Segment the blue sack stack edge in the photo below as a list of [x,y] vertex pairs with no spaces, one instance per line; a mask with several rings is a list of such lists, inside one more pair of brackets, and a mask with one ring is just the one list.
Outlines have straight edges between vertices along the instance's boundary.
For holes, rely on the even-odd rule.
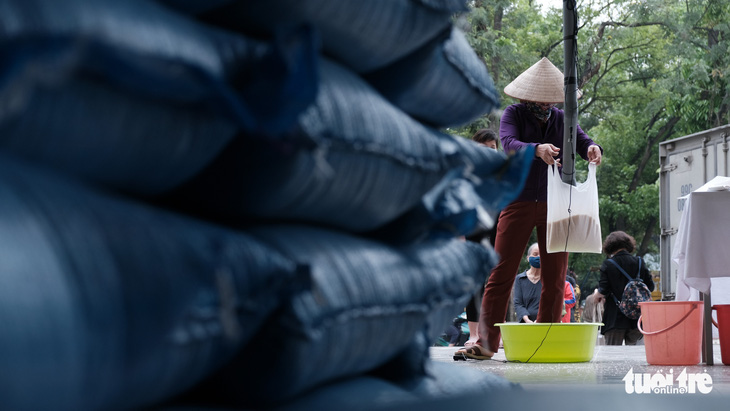
[[243,345],[255,338],[271,312],[310,285],[309,271],[248,234],[194,220],[106,194],[0,155],[0,219],[4,228],[0,236],[0,272],[0,324],[4,325],[0,344],[0,410],[34,410],[137,409],[163,401],[193,386],[229,361]]

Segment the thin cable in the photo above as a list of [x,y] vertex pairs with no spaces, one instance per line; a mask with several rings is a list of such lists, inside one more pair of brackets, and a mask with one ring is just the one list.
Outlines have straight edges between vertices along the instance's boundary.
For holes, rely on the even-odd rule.
[[[548,329],[545,334],[542,340],[538,346],[532,354],[524,363],[528,363],[534,356],[539,350],[545,341],[553,324],[552,321],[549,325]],[[513,361],[516,362],[522,363],[522,361]]]

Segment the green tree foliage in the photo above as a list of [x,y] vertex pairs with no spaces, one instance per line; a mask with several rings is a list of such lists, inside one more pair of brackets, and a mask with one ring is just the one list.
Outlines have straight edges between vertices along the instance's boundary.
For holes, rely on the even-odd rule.
[[[579,103],[579,122],[582,128],[604,148],[604,162],[598,173],[602,232],[604,236],[615,230],[623,230],[635,236],[639,254],[657,256],[659,243],[658,144],[667,140],[729,123],[730,69],[730,2],[723,0],[684,0],[680,2],[661,0],[578,0],[578,76],[583,96]],[[472,1],[472,10],[461,22],[475,51],[481,56],[500,90],[524,70],[545,55],[560,69],[563,65],[562,24],[562,9],[541,10],[530,0],[503,1]],[[581,277],[600,264],[604,257],[596,254],[572,254],[570,260],[571,268]],[[462,128],[448,131],[467,137],[482,126],[498,130],[499,111]],[[513,99],[502,94],[502,107],[515,103]],[[587,169],[582,159],[578,160],[576,171]]]

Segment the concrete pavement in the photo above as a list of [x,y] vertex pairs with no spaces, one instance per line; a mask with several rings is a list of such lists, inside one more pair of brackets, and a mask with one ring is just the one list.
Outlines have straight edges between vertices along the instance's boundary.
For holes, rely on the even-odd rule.
[[[653,409],[685,409],[690,406],[698,405],[701,409],[719,407],[725,410],[730,402],[730,367],[722,364],[719,344],[716,340],[713,348],[715,365],[709,366],[701,363],[693,366],[663,366],[649,365],[646,360],[645,346],[612,346],[596,345],[592,361],[580,363],[517,363],[507,361],[502,350],[490,360],[453,361],[453,354],[459,347],[431,347],[430,352],[432,360],[448,362],[497,375],[522,386],[524,392],[517,401],[511,393],[508,399],[492,398],[498,402],[503,401],[510,409],[519,404],[526,407],[544,405],[548,399],[559,401],[562,395],[580,402],[595,402],[590,409],[614,409],[619,404],[649,406]],[[645,381],[659,388],[641,394]],[[627,387],[626,379],[631,381]],[[485,399],[476,399],[479,403]]]

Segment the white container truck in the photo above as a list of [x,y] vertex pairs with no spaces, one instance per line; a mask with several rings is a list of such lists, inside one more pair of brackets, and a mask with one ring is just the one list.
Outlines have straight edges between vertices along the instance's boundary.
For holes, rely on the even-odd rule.
[[729,176],[729,167],[728,156],[730,133],[730,125],[727,125],[659,143],[660,176],[660,272],[662,300],[673,300],[676,292],[677,266],[672,260],[672,251],[684,204],[682,197],[698,188],[716,176]]

